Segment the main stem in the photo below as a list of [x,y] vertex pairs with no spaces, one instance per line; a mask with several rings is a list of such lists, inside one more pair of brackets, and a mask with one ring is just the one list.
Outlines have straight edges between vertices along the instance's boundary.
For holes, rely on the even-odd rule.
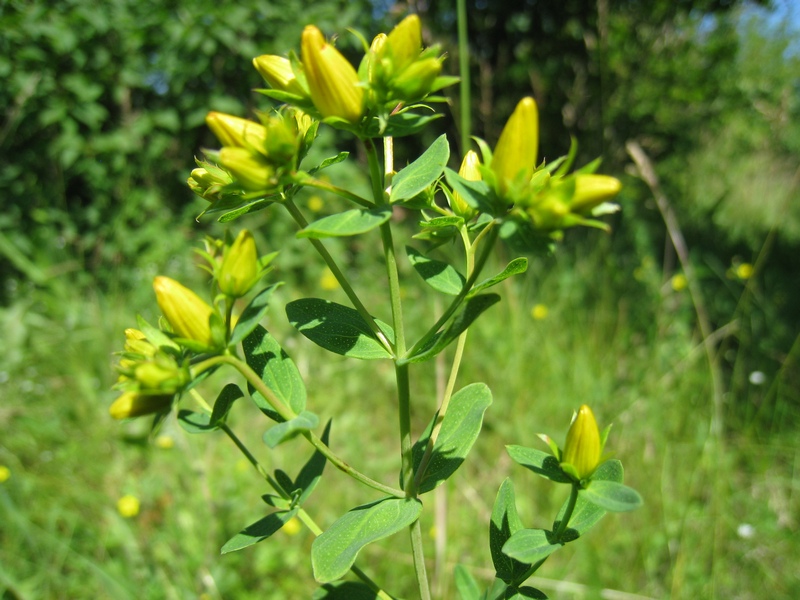
[[[395,341],[394,347],[395,371],[398,396],[398,416],[401,452],[401,476],[408,499],[417,495],[414,490],[410,408],[409,372],[409,364],[398,364],[396,359],[406,353],[406,346],[398,269],[390,221],[380,227],[386,265]],[[388,206],[384,193],[385,175],[392,172],[393,166],[387,161],[382,170],[375,142],[371,139],[364,139],[373,191],[374,201],[377,206]],[[421,600],[431,600],[431,594],[426,569],[422,539],[421,526],[418,519],[410,527],[410,536],[415,573]],[[384,138],[385,156],[392,155],[392,138]]]

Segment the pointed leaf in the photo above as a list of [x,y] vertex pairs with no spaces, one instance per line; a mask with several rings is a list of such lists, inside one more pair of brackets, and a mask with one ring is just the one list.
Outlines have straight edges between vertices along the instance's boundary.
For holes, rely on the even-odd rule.
[[[492,402],[491,390],[483,383],[474,383],[463,388],[452,396],[447,412],[444,417],[426,470],[419,487],[419,493],[429,492],[449,478],[462,464],[479,434],[485,412]],[[425,444],[421,446],[422,451],[427,444],[427,439]],[[420,464],[416,461],[415,468]]]
[[493,581],[491,586],[486,590],[482,596],[482,600],[504,600],[505,595],[509,588],[508,584],[507,584],[500,579],[495,578]]
[[548,556],[562,547],[562,544],[552,544],[549,539],[551,533],[541,529],[522,529],[512,535],[502,548],[502,552],[510,557],[522,562],[532,564]]
[[205,433],[215,431],[219,427],[211,422],[211,416],[205,413],[200,413],[186,409],[183,409],[178,412],[178,423],[186,432],[194,434]]
[[[269,388],[288,406],[296,413],[300,413],[305,409],[306,399],[306,389],[302,378],[296,366],[288,355],[271,335],[259,324],[245,339],[242,345],[247,363],[261,378],[265,385]],[[254,402],[265,414],[278,421],[283,421],[265,398],[253,388],[248,386],[249,391]]]
[[[325,300],[314,298],[305,298],[288,303],[285,311],[291,324],[301,333],[310,340],[323,348],[338,354],[361,359],[375,359],[392,358],[390,354],[373,333],[369,326],[355,309]],[[389,325],[376,320],[377,324],[392,343],[394,335]]]
[[559,483],[570,483],[573,481],[562,470],[558,460],[552,455],[536,449],[515,445],[507,445],[506,449],[510,457],[519,464],[531,470],[541,476]]
[[465,278],[453,267],[447,263],[426,257],[410,246],[406,246],[406,250],[409,260],[416,271],[432,288],[443,293],[455,296],[461,291],[465,282]]
[[344,161],[349,155],[349,152],[345,151],[341,151],[335,156],[324,159],[318,166],[313,168],[309,170],[309,174],[313,174],[321,170]]
[[508,278],[514,275],[526,272],[528,264],[527,258],[520,257],[511,261],[501,273],[476,285],[472,290],[470,290],[469,296],[472,296],[499,283]]
[[420,221],[419,226],[424,229],[436,229],[453,227],[457,227],[464,223],[464,218],[457,216],[443,216],[433,218],[427,221]]
[[[601,508],[587,499],[583,490],[579,495],[571,518],[566,533],[576,537],[583,535],[605,515],[607,511]],[[600,465],[592,476],[592,481],[609,481],[622,483],[624,476],[623,466],[619,460],[614,459],[606,461]],[[553,529],[557,528],[565,512],[568,501],[565,501],[560,510],[554,522]]]
[[250,525],[238,533],[225,543],[221,550],[221,554],[224,554],[242,549],[248,547],[266,539],[281,529],[286,522],[296,515],[298,508],[287,511],[280,511],[272,513]]
[[210,418],[210,423],[217,425],[224,422],[233,404],[237,399],[242,398],[244,394],[238,385],[230,383],[225,386],[219,394],[214,404],[212,414]]
[[528,586],[524,586],[519,588],[510,588],[506,593],[505,600],[523,600],[527,599],[542,600],[547,600],[548,596],[538,589]]
[[436,181],[441,175],[449,158],[450,150],[446,135],[443,134],[416,160],[401,170],[393,177],[390,198],[391,203],[399,202],[414,197]]
[[137,314],[137,324],[139,329],[150,343],[159,348],[165,348],[179,352],[180,348],[178,344],[169,337],[169,336],[159,329],[149,324],[144,318]]
[[229,345],[233,346],[244,340],[256,327],[264,317],[268,309],[268,304],[271,294],[283,283],[276,283],[266,288],[256,295],[242,313],[237,322],[231,335]]
[[588,485],[582,492],[587,501],[609,512],[625,512],[633,510],[642,506],[643,500],[636,490],[620,483],[611,481],[593,480]]
[[314,592],[311,600],[375,600],[379,598],[378,594],[369,588],[366,584],[352,581],[341,581],[326,584]]
[[[223,223],[227,223],[247,214],[257,212],[265,209],[272,205],[278,196],[269,196],[270,199],[266,198],[257,200],[239,208],[230,211],[225,213],[218,218],[218,222]],[[205,212],[213,212],[209,210]]]
[[353,564],[360,550],[368,544],[396,533],[410,525],[419,518],[422,506],[418,500],[407,498],[386,498],[372,503],[354,508],[341,517],[327,530],[313,541],[311,554],[315,579],[323,584],[343,577]]
[[476,181],[466,180],[451,169],[447,168],[444,171],[447,182],[453,190],[458,193],[470,206],[476,209],[481,213],[492,214],[494,209],[492,202],[490,189],[487,183],[483,181]]
[[500,487],[495,502],[490,522],[489,541],[492,559],[496,572],[496,576],[505,581],[510,583],[525,573],[530,565],[513,559],[503,553],[502,548],[511,536],[518,531],[523,529],[523,525],[518,515],[515,503],[515,493],[511,479],[507,478]]
[[313,238],[317,239],[329,237],[341,237],[352,236],[365,233],[380,226],[391,218],[392,212],[391,208],[382,207],[370,209],[354,209],[324,217],[311,223],[296,234],[298,238]]
[[440,333],[435,335],[428,344],[409,357],[398,361],[398,365],[421,362],[434,357],[451,343],[477,319],[480,314],[500,300],[500,296],[493,294],[486,294],[472,297],[465,302],[462,308]]
[[410,112],[403,112],[390,116],[385,131],[381,132],[375,131],[375,136],[380,135],[394,137],[396,138],[415,134],[427,127],[429,123],[442,117],[442,114],[425,115],[421,115]]
[[467,568],[460,564],[457,564],[454,571],[456,588],[459,594],[461,600],[480,600],[480,589],[476,581]]
[[263,442],[271,448],[276,447],[283,442],[305,431],[310,431],[319,425],[319,419],[317,415],[309,411],[302,411],[299,415],[294,418],[276,425],[271,428],[263,434]]

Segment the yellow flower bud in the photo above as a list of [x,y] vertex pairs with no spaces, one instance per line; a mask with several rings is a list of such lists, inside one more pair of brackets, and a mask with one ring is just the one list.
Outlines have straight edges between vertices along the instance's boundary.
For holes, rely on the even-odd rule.
[[245,148],[231,147],[223,147],[219,153],[220,163],[232,173],[238,182],[246,191],[259,192],[268,192],[277,186],[277,182],[271,180],[275,170]]
[[120,515],[124,518],[132,518],[138,515],[140,510],[140,501],[135,496],[129,495],[125,495],[118,500],[117,505],[117,509]]
[[156,276],[153,284],[158,304],[164,316],[171,325],[173,330],[179,337],[198,342],[204,346],[211,348],[217,345],[213,339],[210,322],[215,310],[192,291],[170,278],[162,276]]
[[590,408],[586,405],[581,405],[577,415],[572,423],[568,432],[562,457],[562,464],[568,464],[572,466],[578,478],[582,480],[590,476],[599,464],[601,453],[600,433],[594,416]]
[[385,55],[391,59],[391,65],[393,73],[399,73],[408,66],[418,57],[422,50],[421,31],[421,25],[418,15],[414,14],[408,16],[395,27],[388,35],[380,54],[382,59]]
[[161,356],[156,360],[138,363],[134,369],[134,377],[139,385],[141,391],[157,391],[175,393],[187,383],[189,379],[188,375],[185,370],[180,368],[175,361]]
[[611,176],[590,174],[579,174],[575,176],[575,192],[570,204],[571,212],[586,212],[617,195],[621,189],[621,184],[619,180]]
[[296,77],[292,69],[290,61],[286,58],[274,55],[262,55],[253,59],[253,63],[258,72],[269,85],[274,89],[297,95],[303,97],[307,97],[308,93],[302,86]]
[[221,292],[230,297],[237,298],[246,295],[258,280],[260,272],[256,245],[252,234],[246,230],[242,230],[232,244],[225,251],[223,260],[218,273],[218,284]]
[[312,25],[308,25],[303,32],[301,42],[301,55],[312,100],[315,106],[324,117],[338,117],[352,123],[358,122],[362,118],[364,91],[360,85],[356,71],[343,55],[326,41],[320,30]]
[[512,182],[523,182],[527,184],[531,178],[537,160],[538,140],[538,111],[537,106],[533,98],[527,97],[520,101],[505,126],[494,151],[491,168],[497,176],[500,194],[504,194]]
[[187,184],[194,193],[209,201],[219,198],[222,188],[232,182],[230,174],[218,167],[205,163],[206,167],[199,167],[192,170],[190,176],[187,180]]
[[219,140],[223,146],[253,149],[263,153],[267,137],[267,130],[263,125],[249,120],[217,112],[210,112],[206,117],[206,123]]
[[109,414],[115,419],[124,419],[152,414],[168,410],[172,402],[173,394],[142,394],[134,392],[125,392],[116,399],[109,408]]
[[[476,152],[469,150],[463,159],[459,171],[459,175],[463,178],[470,181],[480,181],[482,178],[479,168],[480,161]],[[477,210],[470,206],[461,196],[458,192],[453,192],[451,208],[455,214],[464,218],[467,222],[477,214]]]
[[428,58],[413,63],[406,68],[392,81],[391,86],[398,97],[402,97],[407,102],[412,102],[420,99],[426,96],[430,91],[436,79],[439,75],[442,67],[440,59],[436,58]]

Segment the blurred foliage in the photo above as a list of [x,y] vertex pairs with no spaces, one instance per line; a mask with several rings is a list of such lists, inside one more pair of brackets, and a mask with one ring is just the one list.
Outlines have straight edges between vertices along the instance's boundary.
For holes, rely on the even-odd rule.
[[202,145],[213,143],[202,121],[210,109],[247,116],[257,97],[251,90],[263,84],[251,64],[252,57],[279,48],[295,48],[304,23],[314,21],[329,32],[362,25],[370,15],[367,2],[254,2],[242,7],[203,0],[199,2],[114,0],[98,4],[77,0],[58,2],[21,0],[2,3],[0,10],[0,104],[6,108],[0,127],[0,150],[7,159],[0,166],[0,190],[5,202],[0,224],[0,280],[0,301],[14,292],[18,278],[42,285],[51,276],[70,272],[85,284],[117,282],[127,287],[142,281],[137,270],[145,264],[163,263],[197,233],[191,218],[203,209],[184,182]]

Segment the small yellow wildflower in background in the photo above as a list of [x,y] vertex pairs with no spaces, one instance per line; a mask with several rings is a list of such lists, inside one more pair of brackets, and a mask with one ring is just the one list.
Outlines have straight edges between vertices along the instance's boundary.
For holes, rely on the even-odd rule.
[[327,291],[331,291],[335,290],[340,286],[336,278],[330,270],[326,269],[323,274],[320,278],[319,284],[322,289]]
[[125,495],[118,500],[117,505],[117,509],[120,515],[125,518],[132,518],[138,515],[140,508],[140,503],[139,499],[131,495]]
[[292,517],[291,519],[284,524],[283,528],[284,532],[288,535],[293,536],[297,534],[301,531],[302,527],[300,520],[296,517]]
[[749,263],[742,263],[736,267],[735,273],[738,278],[742,280],[747,280],[752,276],[753,272],[753,266]]
[[322,198],[318,195],[313,195],[308,200],[307,206],[310,211],[314,213],[319,213],[323,209],[324,205]]
[[0,483],[2,483],[6,481],[11,477],[11,473],[10,469],[6,466],[4,465],[0,465]]
[[688,285],[688,281],[685,275],[681,273],[674,275],[671,279],[671,286],[674,291],[679,292],[685,289]]
[[438,534],[437,528],[434,524],[429,528],[428,535],[431,539],[436,539],[437,537],[437,532]]
[[171,435],[161,434],[155,438],[155,444],[158,448],[165,449],[172,449],[175,444],[174,438]]
[[534,320],[542,320],[546,319],[549,313],[549,308],[545,305],[540,303],[533,306],[531,310],[531,315]]

